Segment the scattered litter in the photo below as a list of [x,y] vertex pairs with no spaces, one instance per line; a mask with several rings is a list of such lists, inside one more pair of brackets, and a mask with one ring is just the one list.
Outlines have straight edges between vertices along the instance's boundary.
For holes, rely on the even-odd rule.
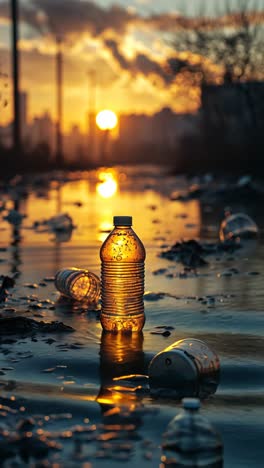
[[155,270],[151,273],[154,275],[161,275],[167,272],[167,269],[165,268],[161,268],[157,270]]
[[173,246],[166,250],[161,252],[159,256],[166,259],[182,263],[186,267],[194,269],[198,267],[202,267],[208,265],[207,261],[204,257],[208,255],[217,254],[221,254],[227,252],[232,252],[236,250],[241,248],[241,245],[233,239],[228,239],[223,242],[213,243],[201,243],[195,240],[181,241],[183,242],[176,242]]
[[232,214],[226,217],[222,222],[220,227],[219,236],[221,241],[233,239],[249,239],[256,238],[258,234],[258,228],[255,222],[247,215],[243,213],[235,213],[237,214]]
[[188,267],[194,267],[194,268],[203,266],[207,265],[207,261],[201,256],[204,252],[203,253],[203,248],[201,244],[194,240],[188,240],[190,241],[176,242],[169,250],[165,251],[160,254],[161,257],[166,258],[170,260],[175,260],[180,262],[184,265]]
[[71,233],[76,226],[73,223],[71,216],[66,213],[62,213],[51,217],[52,218],[41,220],[36,220],[33,224],[33,229],[34,229],[38,232],[46,232],[48,231],[59,235],[60,234],[71,234]]
[[26,283],[22,286],[32,289],[37,289],[39,287],[38,284],[34,283]]
[[55,276],[48,276],[50,277],[46,277],[42,280],[45,282],[54,282],[55,278]]
[[74,227],[72,219],[67,213],[63,214],[59,214],[50,218],[51,219],[47,220],[47,225],[54,231],[65,231],[72,230]]
[[144,295],[144,300],[149,301],[157,301],[164,298],[165,297],[165,293],[159,292],[161,293],[147,292]]
[[171,398],[174,392],[174,398],[191,397],[197,397],[204,398],[215,392],[219,382],[220,362],[218,357],[214,351],[210,349],[206,343],[198,339],[192,338],[185,338],[174,343],[156,355],[151,361],[148,368],[150,391],[155,396],[168,396],[168,391],[172,391]]
[[0,288],[0,303],[5,301],[7,299],[8,295],[9,294],[7,289],[12,288],[13,288],[15,284],[15,280],[14,279],[7,276],[3,276],[1,277],[2,281],[2,284]]
[[171,332],[168,330],[154,330],[149,333],[157,335],[163,335],[161,336],[167,337],[171,335]]

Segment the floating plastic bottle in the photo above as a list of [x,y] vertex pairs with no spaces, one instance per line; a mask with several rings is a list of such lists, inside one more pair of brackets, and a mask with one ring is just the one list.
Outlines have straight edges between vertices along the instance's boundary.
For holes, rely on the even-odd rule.
[[200,404],[199,399],[191,398],[184,398],[182,402],[183,404],[183,409],[169,424],[166,431],[163,435],[161,463],[160,468],[223,468],[223,448],[222,441],[220,436],[211,425],[208,420],[201,416],[199,412]]
[[47,224],[50,228],[53,232],[60,231],[66,232],[65,231],[73,230],[74,227],[72,219],[67,213],[62,213],[64,214],[59,214],[54,216],[47,220]]
[[224,241],[232,239],[241,239],[239,238],[248,239],[253,239],[257,237],[258,233],[258,228],[255,222],[247,215],[243,213],[238,213],[234,214],[229,214],[222,222],[220,228],[219,236],[221,241]]
[[192,338],[187,338],[176,342],[159,353],[151,360],[148,371],[150,390],[154,396],[170,396],[175,398],[190,397],[194,397],[205,398],[215,392],[219,383],[220,371],[220,362],[218,357],[215,352],[210,349],[207,344],[198,339]]
[[100,294],[100,280],[98,276],[88,270],[75,268],[65,268],[58,271],[55,276],[55,285],[59,292],[63,295],[69,298],[79,301],[86,300],[92,303],[94,303],[98,301]]
[[144,263],[146,254],[145,249],[141,241],[132,229],[132,217],[128,216],[114,216],[114,228],[102,245],[100,252],[101,262],[101,289],[102,309],[100,318],[103,329],[107,331],[118,332],[134,332],[142,330],[145,320],[143,296],[144,292]]

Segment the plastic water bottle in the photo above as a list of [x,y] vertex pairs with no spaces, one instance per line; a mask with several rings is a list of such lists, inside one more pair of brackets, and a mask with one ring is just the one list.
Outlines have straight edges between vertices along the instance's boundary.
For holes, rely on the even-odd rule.
[[191,398],[184,398],[182,402],[183,404],[183,409],[169,424],[166,431],[163,435],[161,463],[160,468],[223,468],[223,448],[222,441],[220,436],[211,425],[208,420],[201,416],[199,412],[200,404],[199,399]]
[[55,276],[55,285],[58,291],[63,295],[69,298],[79,301],[85,300],[91,303],[95,303],[99,300],[100,292],[100,280],[98,276],[88,270],[75,268],[65,268],[58,271]]
[[104,242],[100,250],[101,266],[101,289],[102,309],[100,318],[103,329],[107,331],[118,332],[137,332],[143,329],[145,320],[143,296],[144,292],[144,263],[146,254],[145,249],[141,241],[132,229],[132,216],[115,216],[113,221],[115,227]]
[[201,340],[193,338],[185,338],[174,343],[156,355],[151,361],[148,368],[150,390],[153,396],[168,396],[177,398],[190,397],[194,397],[205,398],[215,392],[219,383],[220,371],[220,362],[217,355],[206,343]]
[[232,240],[241,238],[246,239],[253,239],[257,237],[258,233],[258,228],[255,222],[247,215],[243,213],[238,213],[234,214],[229,214],[222,222],[220,228],[219,236],[221,241]]

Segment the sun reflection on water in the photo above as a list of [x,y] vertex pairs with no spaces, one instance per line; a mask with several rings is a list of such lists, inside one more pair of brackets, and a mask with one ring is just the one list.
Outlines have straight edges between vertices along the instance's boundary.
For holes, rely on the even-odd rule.
[[103,198],[110,198],[114,196],[117,191],[118,186],[116,178],[113,172],[107,171],[101,171],[98,176],[100,182],[97,183],[96,188],[97,193]]

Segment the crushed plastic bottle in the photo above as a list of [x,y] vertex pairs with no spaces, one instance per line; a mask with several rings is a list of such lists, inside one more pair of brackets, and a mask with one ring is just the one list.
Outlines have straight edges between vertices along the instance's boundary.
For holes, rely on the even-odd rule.
[[63,295],[69,298],[79,301],[85,300],[91,303],[95,303],[99,300],[100,292],[100,280],[98,276],[88,270],[75,268],[65,268],[58,271],[55,276],[55,285],[58,291]]
[[143,300],[144,288],[144,263],[146,254],[145,249],[141,241],[132,229],[132,216],[114,216],[114,228],[104,242],[100,250],[101,264],[101,278],[102,310],[100,319],[103,329],[107,331],[118,332],[118,331],[129,332],[141,331],[145,323],[144,304]]
[[233,214],[227,213],[226,218],[222,222],[220,227],[219,236],[221,241],[233,240],[238,239],[253,239],[257,237],[258,233],[258,228],[255,222],[247,215],[243,213],[239,213]]
[[63,232],[71,230],[74,228],[73,221],[71,217],[66,213],[62,214],[59,214],[55,216],[54,216],[47,220],[47,224],[51,230],[55,232],[58,231]]
[[148,371],[150,390],[153,396],[168,396],[176,398],[189,397],[194,397],[205,398],[214,393],[219,383],[220,373],[220,362],[216,353],[210,349],[206,343],[198,339],[192,338],[187,338],[176,342],[159,353],[151,360]]
[[163,435],[161,463],[160,468],[223,468],[223,446],[221,438],[216,430],[212,426],[207,419],[206,419],[199,414],[200,403],[199,399],[191,398],[184,398],[182,402],[183,409],[169,424],[166,431]]

